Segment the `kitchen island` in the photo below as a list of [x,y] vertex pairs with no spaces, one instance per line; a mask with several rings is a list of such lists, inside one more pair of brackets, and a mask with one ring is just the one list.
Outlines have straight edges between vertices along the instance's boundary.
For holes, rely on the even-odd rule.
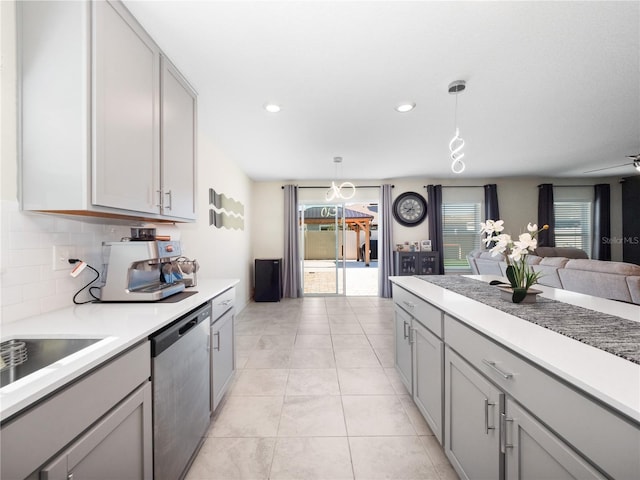
[[[571,478],[640,478],[640,368],[639,364],[499,310],[467,296],[416,277],[392,277],[396,328],[396,368],[461,478],[542,478],[534,466],[555,464]],[[634,322],[640,322],[640,307],[552,288],[540,286],[542,297]],[[491,281],[496,277],[468,276],[469,281]],[[551,478],[566,478],[561,473],[551,470]]]
[[[233,320],[234,287],[239,281],[223,279],[199,279],[198,286],[159,302],[129,303],[94,303],[65,308],[39,316],[8,323],[2,326],[2,341],[17,339],[93,339],[97,341],[1,388],[0,395],[2,450],[2,478],[66,478],[74,467],[78,474],[89,472],[104,478],[152,478],[151,455],[152,374],[150,336],[159,330],[213,300],[207,320],[212,322],[202,328],[207,331],[218,329],[222,318]],[[226,362],[227,367],[221,388],[227,388],[234,364]],[[233,328],[225,339],[233,353]],[[209,352],[210,340],[206,333],[207,345],[203,345]],[[209,372],[209,360],[207,355],[205,372]],[[217,336],[218,350],[223,341]]]

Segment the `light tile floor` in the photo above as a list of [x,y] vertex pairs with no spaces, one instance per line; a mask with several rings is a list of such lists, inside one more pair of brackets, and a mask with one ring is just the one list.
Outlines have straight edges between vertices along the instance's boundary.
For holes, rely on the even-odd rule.
[[306,297],[302,299],[288,299],[275,303],[251,303],[236,318],[237,373],[233,384],[215,415],[204,443],[187,476],[187,480],[278,479],[307,480],[372,479],[416,479],[447,480],[458,479],[438,443],[402,384],[393,366],[393,310],[391,301],[375,297]]

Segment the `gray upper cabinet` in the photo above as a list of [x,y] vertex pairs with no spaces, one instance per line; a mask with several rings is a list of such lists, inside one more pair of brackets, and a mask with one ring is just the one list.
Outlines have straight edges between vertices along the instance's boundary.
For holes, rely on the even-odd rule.
[[161,65],[162,69],[161,80],[161,161],[162,195],[161,203],[163,214],[188,219],[195,219],[196,214],[195,195],[196,161],[196,128],[197,110],[196,93],[180,73],[165,56],[161,56]]
[[85,2],[18,2],[18,25],[20,104],[20,150],[21,202],[23,210],[132,219],[195,221],[195,162],[196,94],[178,71],[165,60],[159,47],[119,1]]
[[97,205],[157,214],[160,203],[159,121],[160,49],[119,3],[95,2],[93,20],[93,61],[94,71],[93,82],[94,113],[95,117],[93,137],[94,141],[93,203]]

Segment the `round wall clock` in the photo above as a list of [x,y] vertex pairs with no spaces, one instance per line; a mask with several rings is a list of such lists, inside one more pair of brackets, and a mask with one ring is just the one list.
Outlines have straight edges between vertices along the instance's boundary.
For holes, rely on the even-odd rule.
[[414,192],[405,192],[397,197],[393,204],[393,214],[396,221],[405,226],[416,226],[423,222],[427,215],[427,203],[423,196]]

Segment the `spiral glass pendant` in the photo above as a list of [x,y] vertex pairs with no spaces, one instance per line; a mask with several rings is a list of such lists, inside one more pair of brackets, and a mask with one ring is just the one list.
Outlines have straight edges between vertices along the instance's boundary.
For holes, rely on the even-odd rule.
[[451,83],[448,88],[448,93],[456,95],[455,118],[455,134],[449,143],[449,147],[451,162],[451,170],[456,174],[460,174],[465,170],[466,166],[462,159],[466,155],[462,151],[466,142],[464,140],[460,135],[459,129],[457,123],[458,94],[466,89],[466,82],[463,80],[458,80]]

